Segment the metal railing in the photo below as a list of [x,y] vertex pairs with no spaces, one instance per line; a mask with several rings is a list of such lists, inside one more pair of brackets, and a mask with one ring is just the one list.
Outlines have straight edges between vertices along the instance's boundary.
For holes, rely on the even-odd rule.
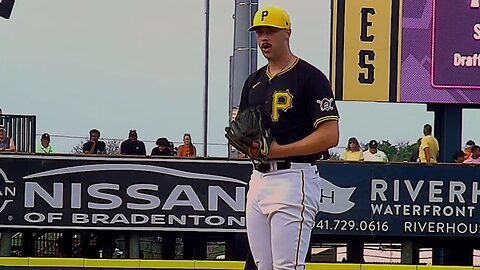
[[28,115],[20,115],[2,114],[0,111],[0,127],[4,127],[6,131],[6,135],[14,140],[17,152],[35,153],[36,133],[36,116]]

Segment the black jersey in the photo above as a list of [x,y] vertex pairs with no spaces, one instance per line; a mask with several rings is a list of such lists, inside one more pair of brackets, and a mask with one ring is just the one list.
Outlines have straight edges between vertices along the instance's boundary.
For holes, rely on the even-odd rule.
[[[338,121],[338,113],[328,79],[322,72],[302,59],[297,59],[290,68],[283,70],[273,77],[269,73],[266,65],[248,77],[243,87],[240,105],[240,110],[250,107],[261,106],[265,127],[270,130],[272,137],[280,144],[289,144],[300,140],[313,133],[321,122],[332,120]],[[292,162],[313,162],[319,159],[320,154],[315,155],[291,157],[285,159]]]

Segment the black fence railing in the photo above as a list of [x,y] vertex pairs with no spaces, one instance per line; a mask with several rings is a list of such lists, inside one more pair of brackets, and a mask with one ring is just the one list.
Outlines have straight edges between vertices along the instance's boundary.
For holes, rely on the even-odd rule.
[[5,128],[7,136],[12,138],[14,140],[17,152],[34,153],[36,145],[36,116],[28,115],[21,115],[1,114],[0,112],[0,126]]

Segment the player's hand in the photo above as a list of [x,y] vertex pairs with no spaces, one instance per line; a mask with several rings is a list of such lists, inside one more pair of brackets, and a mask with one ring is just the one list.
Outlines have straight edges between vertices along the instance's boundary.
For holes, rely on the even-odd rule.
[[250,151],[253,155],[257,157],[259,153],[259,148],[260,144],[257,142],[253,142],[253,143],[250,147]]
[[[269,153],[267,157],[268,159],[272,159],[282,157],[278,154],[280,154],[280,145],[274,141],[273,140],[269,147]],[[259,150],[260,143],[255,142],[250,146],[250,150],[253,155],[258,156],[260,148]]]

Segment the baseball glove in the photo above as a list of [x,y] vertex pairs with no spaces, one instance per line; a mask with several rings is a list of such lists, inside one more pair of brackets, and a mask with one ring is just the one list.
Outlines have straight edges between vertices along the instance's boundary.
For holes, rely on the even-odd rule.
[[[273,140],[268,132],[265,128],[263,122],[261,112],[259,107],[251,108],[239,111],[236,117],[225,130],[226,132],[225,136],[231,145],[246,155],[253,160],[265,162],[269,153],[269,147]],[[253,153],[251,147],[254,143],[258,143],[258,150]]]

